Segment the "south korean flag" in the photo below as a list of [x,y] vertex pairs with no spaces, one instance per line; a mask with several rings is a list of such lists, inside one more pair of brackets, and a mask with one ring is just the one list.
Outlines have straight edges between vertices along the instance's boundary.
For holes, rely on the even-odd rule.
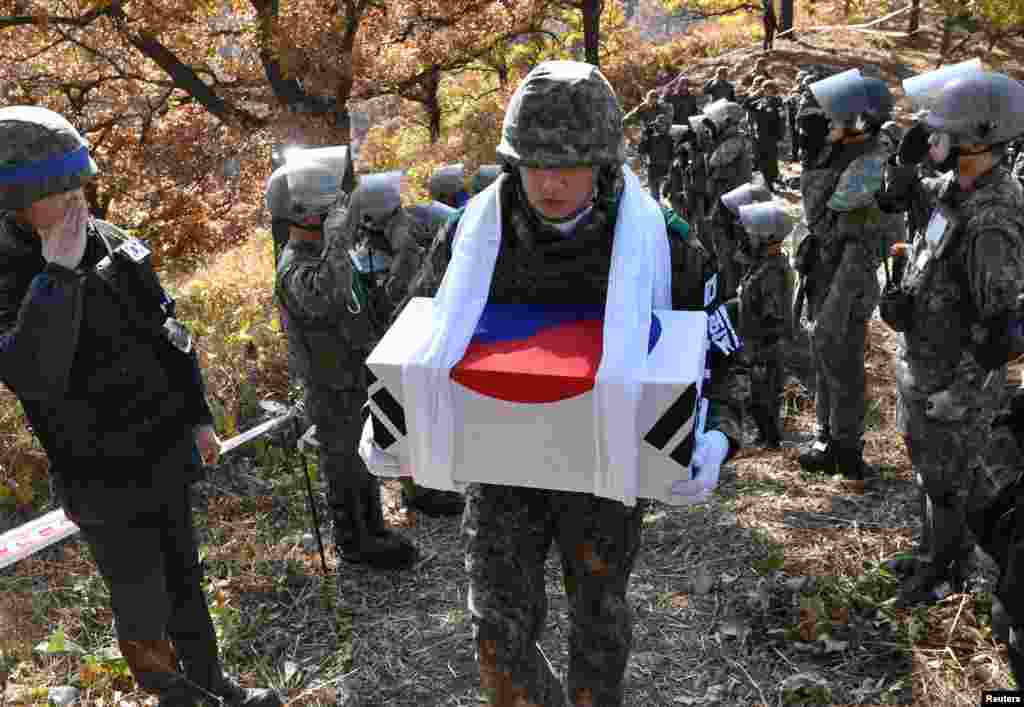
[[405,439],[407,432],[404,410],[399,402],[383,384],[367,367],[366,372],[368,384],[368,405],[370,420],[372,427],[372,439],[380,450],[394,452],[391,448]]
[[644,437],[644,441],[684,468],[690,465],[695,445],[696,435],[701,429],[705,400],[699,398],[696,384],[690,384],[683,392],[660,416]]

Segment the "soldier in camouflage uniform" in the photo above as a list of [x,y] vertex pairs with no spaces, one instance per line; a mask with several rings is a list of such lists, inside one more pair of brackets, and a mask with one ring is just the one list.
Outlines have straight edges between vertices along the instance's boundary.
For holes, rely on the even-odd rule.
[[[466,559],[470,580],[469,599],[480,666],[481,684],[491,703],[506,707],[532,705],[617,707],[623,704],[623,678],[631,647],[631,612],[626,599],[628,582],[640,546],[643,503],[633,507],[589,494],[473,483],[468,489],[464,528],[468,543]],[[614,226],[624,183],[621,109],[610,85],[595,67],[581,62],[540,63],[519,85],[506,113],[498,154],[510,168],[500,183],[502,236],[490,288],[489,303],[584,304],[606,301]],[[544,565],[552,541],[560,548],[570,609],[568,696],[536,645],[546,616]],[[736,389],[725,358],[716,358],[707,388],[711,402],[707,434],[700,436],[697,447],[710,450],[706,468],[716,468],[738,444],[740,431]],[[714,272],[702,249],[683,236],[676,217],[667,210],[672,269],[672,298],[674,308],[705,308],[705,288]],[[434,295],[450,261],[457,224],[452,223],[438,236],[410,294]]]
[[[887,297],[884,320],[903,334],[897,361],[898,418],[922,494],[923,537],[917,558],[899,568],[911,573],[901,588],[900,599],[905,604],[935,601],[962,583],[972,546],[966,523],[997,496],[1010,482],[1005,464],[987,464],[983,447],[990,442],[992,420],[1005,391],[1006,362],[1014,353],[1009,333],[1024,279],[1024,192],[1003,163],[1005,143],[1024,132],[1024,86],[1002,74],[981,72],[951,81],[935,96],[920,128],[928,132],[932,162],[952,170],[914,185],[932,205],[932,216],[924,233],[915,237],[898,297]],[[911,172],[924,155],[901,149],[900,160]]]
[[751,387],[750,412],[759,431],[757,443],[769,448],[778,448],[781,440],[780,405],[783,383],[783,369],[781,359],[781,347],[784,340],[790,338],[792,333],[791,312],[793,275],[786,255],[782,253],[782,244],[789,231],[789,217],[777,202],[747,204],[739,207],[739,218],[749,238],[753,262],[741,285],[740,298],[740,333],[744,343],[744,357],[749,367]]
[[749,240],[739,221],[739,207],[754,202],[768,201],[772,195],[759,184],[747,183],[727,192],[720,197],[720,203],[712,211],[713,216],[709,223],[710,231],[719,272],[719,284],[724,299],[728,300],[735,296],[744,270],[754,264],[749,251]]
[[[979,505],[968,521],[979,545],[995,562],[999,568],[999,578],[992,599],[991,619],[993,637],[1008,643],[1008,658],[1017,687],[1024,684],[1024,584],[1022,576],[1024,569],[1024,466],[1021,462],[1020,450],[1024,448],[1024,391],[1017,387],[1007,402],[1005,414],[993,422],[992,432],[994,439],[989,445],[989,450],[995,449],[996,465],[1004,467],[995,472],[1003,479],[1013,479],[986,506]],[[990,464],[993,460],[993,454],[987,450],[985,462],[989,475],[993,474]]]
[[710,195],[709,188],[707,162],[712,145],[710,128],[701,117],[694,116],[689,121],[695,138],[688,146],[688,156],[685,173],[686,215],[692,231],[696,234],[708,253],[714,253],[713,242],[708,234],[709,230],[706,223]]
[[881,295],[876,273],[887,250],[892,219],[880,210],[877,200],[888,155],[876,136],[892,110],[892,99],[888,87],[881,80],[862,77],[857,69],[811,85],[830,124],[826,146],[802,176],[805,215],[810,233],[798,251],[797,268],[807,280],[808,319],[812,321],[811,337],[816,389],[817,439],[803,449],[798,459],[803,468],[860,479],[865,475],[862,457],[866,392],[864,360],[868,320]]
[[[378,327],[383,318],[374,319],[375,293],[366,289],[360,275],[376,276],[392,267],[392,244],[409,233],[409,221],[400,208],[398,185],[394,180],[378,179],[371,185],[364,176],[347,206],[334,200],[340,196],[340,175],[346,168],[299,157],[276,170],[267,183],[266,200],[273,218],[289,223],[289,238],[278,264],[276,287],[278,299],[287,315],[285,331],[305,390],[306,407],[318,433],[320,471],[327,483],[327,500],[332,514],[335,543],[339,559],[385,569],[410,567],[418,557],[414,545],[386,527],[382,514],[379,485],[356,454],[366,393],[364,361],[379,335]],[[331,212],[326,240],[324,224],[330,208]],[[304,185],[314,185],[314,191],[302,191]]]
[[711,211],[708,219],[712,244],[722,278],[723,298],[730,299],[735,295],[738,284],[738,273],[735,262],[736,243],[723,237],[728,235],[722,228],[715,228],[712,224],[721,224],[728,217],[718,213],[723,207],[720,200],[723,195],[752,179],[752,147],[748,138],[739,128],[744,112],[738,104],[726,101],[718,101],[704,108],[705,119],[715,137],[707,156],[708,188]]

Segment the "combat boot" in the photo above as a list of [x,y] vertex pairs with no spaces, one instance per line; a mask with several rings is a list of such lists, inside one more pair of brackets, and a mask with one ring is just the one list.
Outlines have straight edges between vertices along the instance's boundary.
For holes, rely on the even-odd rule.
[[380,485],[379,480],[371,475],[365,488],[366,500],[365,506],[367,531],[379,542],[390,544],[398,556],[404,553],[408,555],[405,566],[410,566],[418,560],[418,551],[411,541],[387,527],[383,514],[380,495]]
[[841,474],[844,478],[852,480],[863,480],[865,476],[865,466],[862,454],[863,442],[841,443],[833,441],[830,446],[834,448],[832,452],[832,462],[834,466],[830,469],[829,473]]
[[[389,532],[375,532],[370,526],[369,494],[367,490],[367,481],[362,477],[369,476],[367,472],[352,472],[349,479],[345,479],[347,486],[341,490],[341,505],[332,507],[334,526],[334,540],[339,558],[349,563],[366,564],[378,569],[391,570],[408,568],[416,561],[418,554],[414,546],[396,534]],[[379,497],[376,504],[379,508]]]
[[444,491],[417,486],[411,480],[405,479],[402,483],[402,500],[406,508],[420,512],[431,517],[447,517],[461,515],[466,501],[460,493],[449,491]]
[[[224,676],[214,693],[217,697],[222,698],[224,707],[282,707],[282,700],[275,690],[267,688],[242,688],[231,678]],[[208,700],[210,707],[219,707],[215,701]]]
[[805,471],[825,471],[834,466],[834,446],[829,433],[820,433],[815,440],[802,448],[797,461]]
[[914,574],[904,580],[897,593],[897,605],[906,607],[918,604],[930,605],[938,602],[953,594],[966,592],[971,565],[969,553],[963,553],[961,557],[947,565],[921,560]]

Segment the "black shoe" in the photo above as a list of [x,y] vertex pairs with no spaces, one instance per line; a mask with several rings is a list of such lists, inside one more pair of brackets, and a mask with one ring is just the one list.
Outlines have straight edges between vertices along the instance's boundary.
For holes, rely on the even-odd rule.
[[921,563],[918,572],[904,580],[898,591],[895,604],[900,607],[907,607],[920,604],[927,605],[934,604],[954,594],[962,592],[965,588],[963,579],[955,575],[951,568],[937,568]]
[[797,461],[805,471],[825,471],[834,466],[833,444],[829,436],[820,435],[815,440],[802,448]]
[[432,517],[447,517],[461,515],[466,501],[460,493],[413,486],[414,491],[410,492],[403,486],[402,496],[404,505],[408,508]]
[[217,696],[223,698],[225,707],[282,707],[283,703],[276,691],[268,688],[243,688],[230,678],[225,677],[222,681],[220,687],[214,692]]

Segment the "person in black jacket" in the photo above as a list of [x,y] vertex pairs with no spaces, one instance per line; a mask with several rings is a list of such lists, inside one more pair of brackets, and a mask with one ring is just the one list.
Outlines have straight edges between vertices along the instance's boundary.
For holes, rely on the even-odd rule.
[[778,152],[778,145],[782,137],[784,125],[783,104],[777,93],[777,84],[769,80],[762,83],[763,95],[750,102],[748,111],[756,127],[755,140],[755,149],[757,166],[762,175],[766,187],[774,193],[779,179]]
[[272,690],[244,690],[223,673],[205,594],[191,515],[190,486],[202,474],[202,464],[217,461],[220,443],[214,430],[201,374],[188,331],[174,319],[174,304],[162,288],[150,263],[148,247],[108,223],[89,217],[81,184],[98,172],[84,139],[62,116],[43,108],[18,106],[0,109],[0,380],[18,396],[33,430],[48,455],[54,488],[66,515],[77,524],[109,590],[120,650],[140,687],[159,696],[161,707],[192,706],[198,698],[247,707],[278,707],[282,702]]
[[715,72],[714,78],[705,83],[703,89],[703,94],[710,97],[711,102],[724,99],[730,101],[736,101],[736,95],[734,87],[732,83],[728,81],[728,68],[723,66],[717,68]]

